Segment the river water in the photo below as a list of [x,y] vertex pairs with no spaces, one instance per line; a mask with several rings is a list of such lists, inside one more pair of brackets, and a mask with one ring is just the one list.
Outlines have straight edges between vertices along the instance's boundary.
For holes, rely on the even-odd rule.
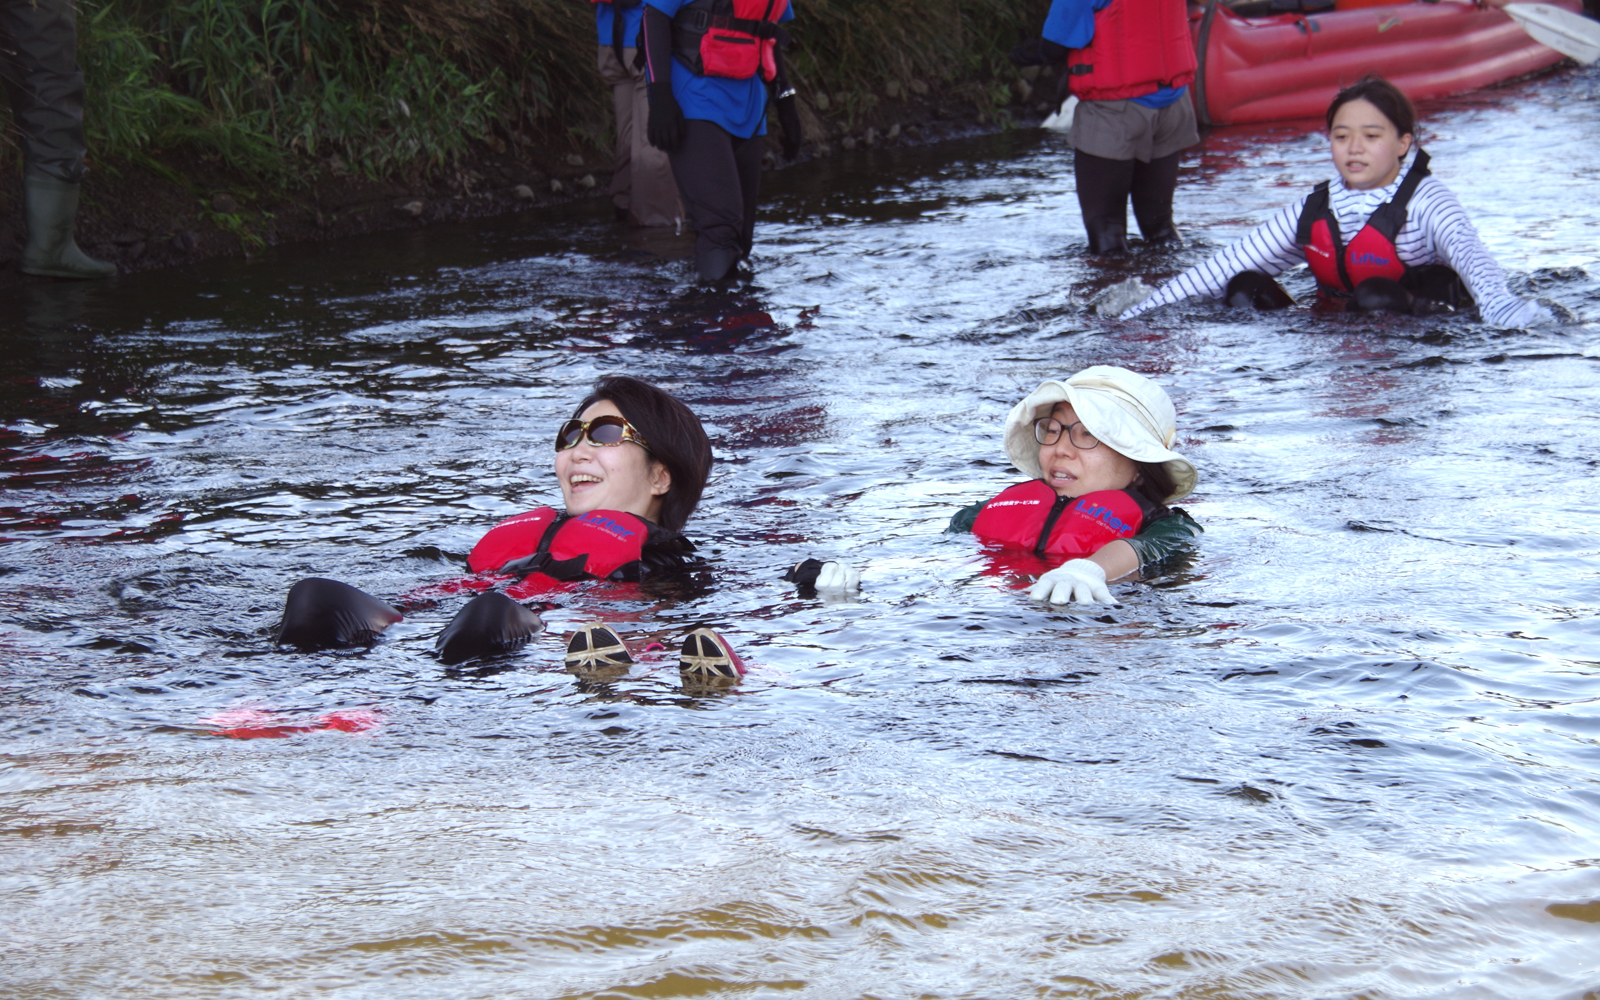
[[[690,293],[682,239],[634,236],[594,220],[596,208],[350,241],[91,285],[9,283],[1,290],[0,511],[0,987],[13,998],[1081,997],[1085,998],[1600,997],[1600,539],[1596,490],[1600,322],[1600,70],[1573,70],[1425,109],[1424,141],[1520,291],[1558,302],[1577,321],[1538,333],[1493,331],[1474,320],[1260,315],[1193,303],[1130,324],[1102,321],[1086,305],[1097,290],[1136,273],[1154,282],[1208,253],[1332,171],[1310,125],[1218,131],[1185,162],[1177,213],[1190,244],[1109,263],[1086,258],[1065,141],[1031,130],[848,156],[768,176],[754,287],[729,297]],[[459,598],[417,609],[366,654],[275,652],[270,637],[290,583],[330,575],[387,598],[460,575],[466,551],[496,518],[556,499],[547,441],[595,375],[630,372],[669,385],[707,421],[718,465],[691,532],[716,565],[715,590],[675,597],[599,589],[557,596],[547,632],[515,658],[449,672],[427,654]],[[1096,363],[1124,363],[1168,385],[1201,485],[1186,507],[1207,529],[1194,555],[1154,581],[1117,585],[1117,607],[1045,609],[994,576],[972,540],[940,533],[951,511],[1014,482],[999,445],[1003,414],[1038,381]],[[615,685],[580,684],[561,668],[562,633],[599,612],[633,635],[715,625],[753,662],[745,683],[723,695],[682,691],[671,658],[648,659]],[[776,577],[809,554],[842,556],[865,568],[859,600],[808,600]],[[274,740],[216,735],[244,717],[298,729]]]

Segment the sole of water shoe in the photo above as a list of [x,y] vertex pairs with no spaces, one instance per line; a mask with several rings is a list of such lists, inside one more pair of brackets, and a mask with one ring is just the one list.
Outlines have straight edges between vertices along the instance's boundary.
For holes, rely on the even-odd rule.
[[597,622],[582,626],[574,632],[567,644],[565,663],[569,669],[582,670],[604,667],[625,666],[634,662],[622,640],[614,630],[604,623]]
[[684,676],[735,680],[743,674],[743,664],[724,639],[712,630],[701,628],[689,633],[685,638],[680,655],[680,671]]

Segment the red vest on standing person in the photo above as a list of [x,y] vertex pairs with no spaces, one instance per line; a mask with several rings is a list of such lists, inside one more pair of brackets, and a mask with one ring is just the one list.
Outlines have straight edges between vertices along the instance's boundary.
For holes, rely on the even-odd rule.
[[788,0],[691,0],[674,14],[672,35],[673,55],[696,75],[740,80],[760,76],[769,83],[776,78],[776,45],[783,32],[777,23],[788,8]]
[[1069,51],[1067,72],[1071,75],[1071,91],[1082,100],[1107,101],[1141,97],[1161,89],[1188,86],[1194,79],[1197,65],[1194,44],[1190,35],[1186,0],[1115,0],[1094,15],[1094,35],[1088,47]]

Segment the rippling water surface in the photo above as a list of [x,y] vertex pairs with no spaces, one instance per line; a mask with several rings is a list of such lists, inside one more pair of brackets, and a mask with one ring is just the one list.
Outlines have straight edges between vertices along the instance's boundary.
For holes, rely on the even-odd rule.
[[[841,159],[769,176],[754,288],[730,297],[690,293],[680,241],[624,234],[581,213],[351,241],[93,285],[8,284],[0,298],[0,475],[0,903],[0,983],[8,997],[1317,997],[1600,997],[1600,502],[1596,502],[1600,315],[1600,71],[1586,69],[1433,107],[1423,139],[1520,291],[1558,302],[1576,321],[1554,331],[1497,333],[1472,320],[1259,315],[1194,304],[1121,325],[1088,310],[1095,291],[1135,273],[1157,280],[1198,259],[1330,172],[1322,138],[1298,126],[1215,133],[1185,164],[1177,212],[1191,245],[1108,263],[1085,259],[1065,142],[1033,130]],[[368,654],[307,656],[271,649],[287,586],[307,574],[338,577],[385,598],[460,574],[469,547],[496,518],[556,499],[547,440],[595,375],[630,372],[667,384],[706,419],[719,462],[692,531],[716,563],[716,590],[684,599],[604,589],[565,595],[532,647],[490,668],[448,672],[426,653],[460,599],[418,610]],[[1119,606],[1054,610],[1031,604],[988,569],[971,539],[940,534],[950,512],[1014,482],[1000,448],[1003,414],[1033,384],[1093,363],[1126,363],[1169,386],[1202,486],[1187,507],[1207,529],[1195,556],[1162,578],[1118,586]],[[635,634],[714,624],[754,661],[746,683],[720,698],[683,692],[671,659],[644,662],[616,685],[582,685],[560,667],[561,632],[600,612]],[[865,566],[861,599],[821,603],[777,582],[785,565],[814,553]],[[213,721],[250,709],[307,729],[334,711],[378,725],[230,740]]]

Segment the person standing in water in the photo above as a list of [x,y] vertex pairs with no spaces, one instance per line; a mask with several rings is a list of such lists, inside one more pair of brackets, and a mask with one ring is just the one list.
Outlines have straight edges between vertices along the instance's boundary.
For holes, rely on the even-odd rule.
[[1432,312],[1476,305],[1484,321],[1500,329],[1532,326],[1554,320],[1547,308],[1509,293],[1504,273],[1486,249],[1456,196],[1430,173],[1428,155],[1418,147],[1408,168],[1405,161],[1415,144],[1416,112],[1403,91],[1379,76],[1368,76],[1339,92],[1326,113],[1330,150],[1339,179],[1322,183],[1224,251],[1166,283],[1146,300],[1120,314],[1126,320],[1157,307],[1196,296],[1266,309],[1286,307],[1294,301],[1273,278],[1304,262],[1317,278],[1319,307],[1332,310]]
[[1020,65],[1064,62],[1072,93],[1079,97],[1070,133],[1078,198],[1091,254],[1127,251],[1127,208],[1130,197],[1140,231],[1147,243],[1158,244],[1178,239],[1171,213],[1181,152],[1199,141],[1194,111],[1187,89],[1195,77],[1196,61],[1185,0],[1053,0],[1043,28],[1043,38],[1013,50],[1012,59]]
[[648,78],[649,141],[669,154],[677,186],[697,236],[694,256],[699,279],[715,283],[734,275],[736,267],[752,250],[770,88],[783,127],[785,156],[792,158],[799,152],[801,132],[794,91],[785,73],[783,47],[786,36],[779,24],[794,18],[789,0],[646,0],[642,37]]
[[599,41],[598,68],[603,81],[611,87],[617,126],[617,135],[610,192],[617,221],[643,227],[677,226],[684,216],[667,155],[650,144],[646,136],[648,115],[647,82],[637,46],[644,10],[643,0],[594,0]]
[[83,119],[84,77],[76,58],[76,0],[0,0],[0,76],[10,94],[14,121],[21,134],[24,170],[23,187],[27,237],[20,263],[22,273],[55,278],[88,279],[109,277],[118,273],[115,264],[90,258],[75,244],[74,232],[81,183],[87,171]]

